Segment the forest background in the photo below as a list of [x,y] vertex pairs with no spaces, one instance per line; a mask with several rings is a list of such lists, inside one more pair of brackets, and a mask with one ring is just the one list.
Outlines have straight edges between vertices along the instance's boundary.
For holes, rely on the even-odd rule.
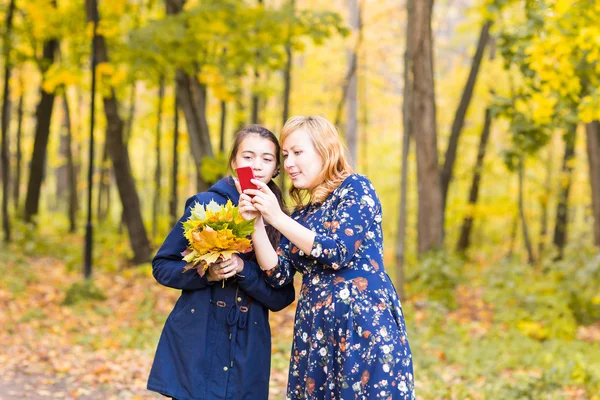
[[[179,294],[154,282],[149,261],[183,210],[184,200],[227,174],[226,157],[234,132],[248,123],[260,123],[277,133],[288,116],[317,114],[335,121],[346,141],[355,170],[371,178],[383,203],[386,268],[402,298],[414,359],[419,399],[600,399],[600,0],[223,0],[122,0],[77,2],[69,0],[4,0],[0,1],[1,141],[0,147],[2,242],[0,249],[0,398],[159,398],[144,388],[161,327]],[[271,315],[273,331],[271,398],[284,398],[295,306]],[[87,231],[94,232],[87,252]]]

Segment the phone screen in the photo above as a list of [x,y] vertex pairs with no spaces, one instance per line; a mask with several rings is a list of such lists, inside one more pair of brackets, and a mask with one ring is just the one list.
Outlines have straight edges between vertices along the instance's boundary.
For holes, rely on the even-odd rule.
[[255,177],[252,168],[248,166],[244,167],[240,167],[236,169],[241,189],[243,191],[247,189],[258,189],[258,187],[249,180],[256,178]]

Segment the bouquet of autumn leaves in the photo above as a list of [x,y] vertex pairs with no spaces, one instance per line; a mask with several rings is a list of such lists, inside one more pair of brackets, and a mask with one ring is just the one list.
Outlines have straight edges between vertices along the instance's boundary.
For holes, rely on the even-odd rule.
[[202,277],[210,264],[219,261],[228,260],[236,253],[246,253],[252,249],[251,240],[247,238],[254,230],[254,220],[245,220],[239,212],[238,207],[234,206],[230,200],[222,207],[212,200],[205,208],[196,201],[191,210],[191,216],[183,223],[184,235],[188,242],[188,247],[182,254],[183,260],[187,262],[182,273],[195,268]]

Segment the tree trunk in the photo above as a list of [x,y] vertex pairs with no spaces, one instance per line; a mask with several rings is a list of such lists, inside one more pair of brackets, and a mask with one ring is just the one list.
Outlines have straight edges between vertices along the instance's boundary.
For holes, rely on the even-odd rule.
[[452,179],[453,167],[455,163],[459,138],[463,127],[467,111],[471,101],[477,78],[483,57],[485,47],[489,40],[489,31],[492,23],[488,20],[484,24],[481,31],[478,42],[476,52],[473,58],[471,68],[467,82],[463,90],[460,102],[455,114],[444,162],[441,178],[443,204],[444,210],[446,204],[449,185]]
[[[233,117],[234,123],[234,132],[238,132],[243,129],[248,122],[248,118],[247,111],[244,104],[243,100],[245,97],[242,89],[240,85],[236,91],[234,103],[235,107],[235,112]],[[242,78],[242,72],[238,71],[236,78],[239,82]]]
[[129,103],[129,107],[127,117],[127,121],[125,126],[124,137],[125,144],[128,144],[130,139],[132,135],[133,127],[133,122],[135,117],[136,109],[136,101],[137,95],[136,97],[137,90],[136,92],[137,86],[135,80],[132,84],[130,95]]
[[190,139],[190,148],[195,162],[197,181],[197,191],[204,191],[208,189],[208,184],[202,180],[199,169],[202,162],[203,157],[209,154],[212,158],[212,149],[206,147],[202,144],[201,137],[203,130],[200,125],[200,117],[198,113],[200,106],[195,102],[191,91],[190,80],[195,78],[186,75],[181,69],[176,72],[177,78],[177,82],[178,98],[186,120]]
[[512,258],[512,256],[514,252],[515,245],[517,237],[518,225],[520,215],[519,212],[516,212],[513,217],[509,242],[509,250],[507,256],[508,259]]
[[[291,88],[292,78],[292,74],[293,56],[290,37],[289,36],[285,46],[286,56],[286,62],[283,73],[284,84],[283,99],[282,126],[285,124],[289,117],[290,101]],[[295,6],[295,1],[291,0],[291,12],[294,12]]]
[[[119,105],[114,88],[110,88],[110,92],[104,94],[103,99],[104,110],[107,123],[107,135],[108,151],[112,161],[119,193],[123,207],[130,239],[134,255],[134,263],[142,263],[150,260],[150,246],[142,218],[140,203],[131,169],[128,151],[123,139],[123,122],[118,113]],[[105,39],[101,34],[97,36],[96,56],[99,63],[109,62]],[[86,13],[88,22],[92,21],[94,11],[92,0],[86,0]]]
[[[368,85],[368,80],[367,73],[368,69],[367,62],[368,58],[367,53],[367,49],[363,48],[362,58],[363,60],[363,71],[362,78],[359,86],[360,88],[360,97],[359,102],[361,109],[361,123],[360,143],[359,147],[361,150],[360,158],[363,160],[362,173],[368,176],[369,173],[368,168],[369,165],[368,160],[369,148],[368,144],[369,130],[369,106],[367,93]],[[357,169],[359,165],[358,161],[359,157],[357,157]]]
[[529,235],[527,222],[526,220],[524,208],[524,188],[523,190],[524,182],[524,166],[523,157],[522,155],[519,161],[518,172],[519,185],[518,196],[518,200],[519,214],[521,222],[523,236],[528,256],[528,261],[530,265],[534,265],[535,259],[531,242]]
[[19,209],[20,196],[21,176],[22,154],[22,130],[24,111],[23,112],[24,94],[24,85],[21,73],[21,92],[18,105],[17,112],[17,125],[16,150],[16,160],[14,181],[13,194],[13,199],[15,210]]
[[[108,217],[111,202],[110,199],[110,191],[111,173],[110,162],[108,154],[108,142],[105,136],[105,141],[103,149],[101,165],[100,166],[100,179],[98,191],[97,212],[97,217],[98,221],[103,221]],[[107,131],[106,136],[109,135]]]
[[[36,125],[34,145],[30,166],[30,173],[27,191],[24,218],[26,222],[31,222],[33,218],[38,212],[41,187],[45,173],[47,146],[49,138],[51,119],[55,96],[55,93],[47,93],[40,86],[40,94],[41,98],[36,110]],[[54,40],[50,40],[44,44],[43,57],[45,68],[42,72],[43,76],[46,71],[54,62],[56,52],[58,48],[58,41]]]
[[[105,145],[101,174],[101,181],[99,193],[98,210],[99,208],[98,219],[103,220],[110,214],[111,200],[111,173],[115,174],[111,169],[108,160],[107,148]],[[124,143],[127,146],[132,136],[133,130],[133,124],[136,112],[137,86],[135,80],[131,86],[129,105],[127,116],[127,119],[124,130]],[[119,233],[122,233],[124,224],[126,226],[126,218],[125,216],[126,210],[123,209],[121,213],[121,218],[119,226]],[[102,208],[102,199],[104,199],[105,206]],[[140,22],[136,20],[136,27]]]
[[178,170],[178,154],[179,124],[179,119],[178,100],[175,88],[174,100],[174,116],[172,160],[172,181],[170,203],[170,207],[171,225],[174,226],[179,219],[178,206],[177,184]]
[[[291,32],[290,32],[285,46],[286,58],[286,62],[283,73],[284,84],[283,99],[282,125],[283,127],[289,118],[290,106],[290,98],[292,82],[293,55],[291,41]],[[279,183],[282,193],[285,193],[286,188],[285,173],[281,170],[279,177]],[[290,0],[290,11],[294,16],[295,10],[295,0]],[[294,27],[290,26],[290,31]]]
[[68,203],[68,212],[70,224],[70,232],[73,233],[76,231],[76,216],[78,208],[77,183],[77,177],[74,159],[72,149],[73,144],[72,133],[72,126],[67,93],[65,92],[63,97],[64,113],[64,121],[63,126],[66,137],[66,153],[68,189],[69,196]]
[[220,102],[221,110],[220,133],[219,150],[220,154],[225,152],[225,143],[226,131],[227,109],[227,104],[224,100]]
[[[206,87],[198,82],[195,76],[186,74],[181,68],[176,71],[176,82],[178,102],[184,114],[186,120],[190,142],[190,149],[195,162],[198,191],[206,191],[209,187],[207,183],[202,179],[200,172],[200,166],[204,157],[213,157],[212,147],[210,141],[209,131],[206,116]],[[174,15],[179,14],[182,10],[185,0],[166,0],[166,11],[168,15]]]
[[[55,183],[56,185],[55,194],[56,198],[55,200],[57,204],[62,210],[62,204],[67,205],[69,183],[67,159],[68,155],[69,137],[69,128],[67,119],[63,100],[63,112],[59,140],[59,146],[58,151],[60,160],[60,164],[56,169],[56,179]],[[62,97],[66,97],[66,90]]]
[[[348,51],[348,68],[342,86],[342,93],[336,109],[335,125],[338,126],[341,124],[342,112],[347,99],[350,94],[351,84],[356,82],[355,76],[357,72],[358,62],[358,55],[360,51],[363,39],[362,18],[362,2],[358,7],[356,18],[357,18],[356,25],[357,38],[353,49]],[[351,19],[354,13],[351,10]],[[356,93],[356,89],[354,89],[354,93]],[[348,0],[351,2],[354,0]],[[355,99],[356,95],[354,95]]]
[[418,218],[418,250],[420,254],[436,248],[441,248],[443,244],[443,223],[442,196],[438,166],[436,120],[435,93],[433,71],[433,49],[431,23],[433,0],[414,2],[413,14],[407,18],[414,19],[413,23],[414,33],[412,37],[411,56],[413,80],[411,109],[413,121],[412,131],[415,132],[419,205]]
[[[406,299],[404,288],[405,282],[404,265],[406,248],[407,212],[407,205],[408,193],[407,189],[408,177],[408,158],[410,151],[410,139],[412,135],[412,120],[411,107],[413,102],[412,93],[412,67],[411,58],[413,42],[412,35],[414,34],[413,27],[413,19],[408,17],[406,29],[406,41],[404,59],[404,87],[402,111],[403,121],[403,140],[400,183],[400,198],[397,239],[396,248],[396,289],[401,300]],[[414,0],[407,0],[407,15],[413,16]]]
[[[484,159],[491,128],[491,111],[488,107],[485,111],[485,118],[480,140],[473,178],[469,195],[469,204],[472,210],[477,202]],[[457,251],[462,253],[466,252],[470,244],[470,240],[473,222],[473,216],[470,212],[463,220],[460,236],[457,245]]]
[[558,251],[557,259],[562,259],[567,238],[568,218],[568,200],[572,179],[572,171],[573,169],[571,161],[575,154],[575,145],[577,125],[569,127],[564,137],[565,141],[565,148],[562,169],[561,179],[559,179],[560,185],[559,200],[557,205],[555,226],[553,243],[557,247]]
[[[357,166],[358,126],[358,80],[357,76],[358,62],[358,56],[360,49],[347,49],[347,61],[349,66],[349,70],[354,69],[350,77],[347,90],[346,115],[346,130],[345,134],[350,164],[355,170]],[[361,29],[361,15],[357,0],[347,0],[349,12],[349,24],[354,34],[358,36],[362,36]]]
[[153,237],[157,237],[157,221],[160,210],[160,195],[162,171],[161,166],[161,133],[162,117],[164,94],[164,88],[165,86],[164,77],[161,76],[160,80],[158,98],[157,122],[155,143],[156,147],[156,164],[154,180],[155,186],[155,190],[153,202],[152,225]]
[[254,87],[251,100],[251,124],[259,124],[260,120],[259,116],[260,100],[259,95],[255,92],[257,84],[260,80],[260,76],[257,67],[255,67],[254,78]]
[[[195,74],[191,79],[191,88],[190,86],[193,102],[193,104],[197,110],[196,114],[199,122],[200,131],[198,133],[200,143],[202,151],[202,158],[206,157],[213,158],[214,155],[210,139],[209,130],[206,113],[208,103],[207,98],[207,87],[199,82]],[[209,186],[199,174],[198,186],[200,191],[207,190]],[[201,162],[197,164],[200,166]]]
[[[259,116],[260,110],[260,97],[258,93],[254,90],[252,94],[251,105],[251,124],[260,124],[261,120]],[[255,90],[257,85],[260,81],[260,74],[258,66],[259,62],[260,53],[256,51],[256,63],[254,67],[254,88]],[[263,6],[263,0],[258,0],[259,6]]]
[[548,232],[548,201],[551,195],[552,189],[551,187],[552,183],[552,161],[553,157],[552,152],[552,145],[548,149],[548,153],[546,161],[546,174],[544,186],[544,191],[540,199],[541,216],[540,217],[540,236],[538,244],[538,258],[537,260],[539,266],[543,259]]
[[590,174],[590,181],[592,196],[592,210],[594,218],[594,244],[600,248],[600,122],[596,120],[586,125],[587,141],[587,151]]
[[56,186],[56,196],[57,204],[67,204],[66,210],[70,221],[70,231],[75,232],[75,222],[76,204],[72,204],[77,201],[76,192],[76,181],[72,150],[72,133],[70,113],[66,90],[65,90],[62,97],[63,101],[63,116],[62,125],[59,148],[60,157],[65,162],[57,169]]
[[4,241],[8,244],[11,240],[11,231],[10,220],[8,212],[10,171],[9,152],[10,103],[10,91],[11,61],[10,55],[11,51],[12,43],[11,37],[12,33],[12,23],[15,6],[15,0],[11,0],[8,7],[3,42],[5,68],[4,69],[4,86],[1,117],[0,123],[2,136],[0,146],[0,166],[2,177],[2,222],[4,234]]

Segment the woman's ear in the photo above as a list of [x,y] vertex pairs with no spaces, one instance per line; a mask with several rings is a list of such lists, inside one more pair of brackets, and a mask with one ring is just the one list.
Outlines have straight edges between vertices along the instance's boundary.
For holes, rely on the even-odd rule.
[[232,170],[232,171],[236,171],[236,165],[235,160],[232,160],[230,166]]

